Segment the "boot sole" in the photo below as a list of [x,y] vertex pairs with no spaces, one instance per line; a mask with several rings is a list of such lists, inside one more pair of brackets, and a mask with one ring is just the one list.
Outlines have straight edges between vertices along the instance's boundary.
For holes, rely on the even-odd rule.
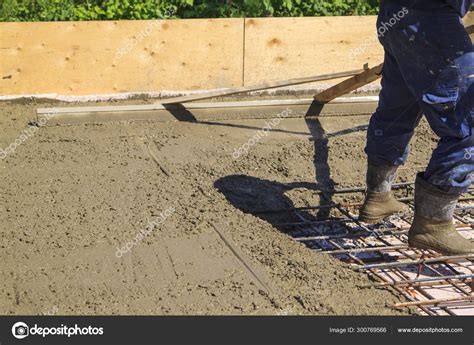
[[385,219],[395,214],[397,212],[389,214],[375,217],[363,216],[365,215],[359,215],[359,216],[358,220],[368,224],[374,224],[379,223]]
[[383,217],[373,218],[363,217],[359,217],[359,221],[369,224],[376,224],[382,222],[387,216]]
[[409,240],[408,242],[409,246],[410,247],[418,249],[427,250],[433,250],[444,255],[451,255],[448,253],[444,252],[440,252],[439,249],[437,249],[431,246],[424,244],[424,243],[413,240]]
[[422,243],[424,242],[419,242],[415,240],[411,240],[409,239],[408,243],[410,247],[418,249],[429,250],[436,251],[436,252],[446,256],[465,255],[474,255],[471,253],[465,252],[451,252],[440,250],[441,249]]
[[376,216],[369,216],[362,214],[364,213],[359,214],[359,216],[358,220],[368,224],[374,224],[379,223],[385,219],[396,214],[401,211],[403,211],[403,209],[399,209],[401,210],[394,211],[390,213],[384,215]]

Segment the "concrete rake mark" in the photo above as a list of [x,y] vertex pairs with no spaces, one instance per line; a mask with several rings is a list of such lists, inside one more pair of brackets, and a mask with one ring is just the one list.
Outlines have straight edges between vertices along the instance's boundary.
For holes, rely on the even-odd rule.
[[147,136],[144,137],[146,138],[138,137],[137,136],[136,141],[143,151],[149,155],[157,165],[158,167],[162,172],[164,174],[168,177],[171,177],[171,175],[167,169],[163,165],[158,157],[158,151],[155,146],[149,143],[153,141]]
[[221,239],[231,251],[234,255],[241,263],[255,280],[262,289],[268,293],[273,293],[272,289],[266,284],[263,279],[251,266],[247,258],[235,244],[233,244],[231,240],[225,235],[223,231],[219,230],[215,225],[211,223],[212,227]]

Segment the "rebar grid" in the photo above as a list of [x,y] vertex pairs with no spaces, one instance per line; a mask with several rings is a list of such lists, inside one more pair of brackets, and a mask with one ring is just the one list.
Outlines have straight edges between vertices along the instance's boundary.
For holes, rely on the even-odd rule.
[[[411,248],[407,244],[407,234],[413,218],[413,182],[394,185],[399,200],[405,202],[411,211],[392,216],[377,225],[369,225],[358,221],[356,214],[360,203],[338,203],[332,200],[344,194],[358,194],[360,200],[365,188],[351,188],[319,192],[322,202],[321,206],[301,207],[289,209],[265,211],[259,212],[290,212],[296,216],[297,221],[276,224],[296,240],[321,253],[329,254],[347,263],[356,270],[366,272],[375,282],[369,286],[389,286],[406,296],[409,302],[393,305],[393,308],[417,307],[423,313],[429,315],[474,315],[474,255],[466,256],[444,256],[436,252]],[[470,188],[461,198],[455,212],[455,227],[462,235],[474,241],[474,188]],[[310,213],[323,210],[329,211],[329,216],[322,218]]]

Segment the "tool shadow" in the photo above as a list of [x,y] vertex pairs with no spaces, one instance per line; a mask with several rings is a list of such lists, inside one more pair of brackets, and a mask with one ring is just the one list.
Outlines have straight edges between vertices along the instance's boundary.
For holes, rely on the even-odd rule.
[[[305,120],[311,134],[314,145],[313,163],[315,171],[314,182],[300,182],[284,183],[268,180],[246,175],[229,175],[215,181],[214,187],[223,194],[232,205],[244,213],[251,214],[269,223],[281,232],[288,233],[288,223],[301,222],[303,217],[306,221],[317,221],[329,219],[334,196],[336,183],[332,178],[329,163],[329,139],[335,137],[367,129],[366,125],[352,128],[333,133],[327,134],[317,117],[306,117]],[[296,188],[304,188],[320,195],[318,204],[313,206],[317,206],[317,211],[305,210],[298,210],[298,214],[293,211],[296,207],[293,201],[286,193]]]

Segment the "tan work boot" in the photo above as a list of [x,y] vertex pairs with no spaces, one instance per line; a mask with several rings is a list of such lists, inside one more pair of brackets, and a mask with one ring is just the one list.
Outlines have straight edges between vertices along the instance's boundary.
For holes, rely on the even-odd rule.
[[372,224],[377,223],[381,221],[385,218],[397,213],[402,212],[406,212],[409,208],[404,204],[396,200],[391,191],[387,192],[374,192],[368,191],[366,197],[365,201],[359,213],[359,220],[367,223]]
[[391,187],[396,175],[397,166],[380,166],[369,163],[367,171],[367,191],[364,203],[359,212],[359,220],[368,223],[377,223],[381,221],[385,218],[399,212],[403,212],[408,210],[408,207],[404,204],[396,200],[392,194]]
[[415,216],[408,237],[409,246],[420,249],[428,249],[433,250],[445,255],[465,255],[474,254],[474,244],[470,241],[462,236],[455,228],[452,221],[454,212],[459,196],[446,193],[422,179],[422,174],[418,174],[416,182],[415,193]]

